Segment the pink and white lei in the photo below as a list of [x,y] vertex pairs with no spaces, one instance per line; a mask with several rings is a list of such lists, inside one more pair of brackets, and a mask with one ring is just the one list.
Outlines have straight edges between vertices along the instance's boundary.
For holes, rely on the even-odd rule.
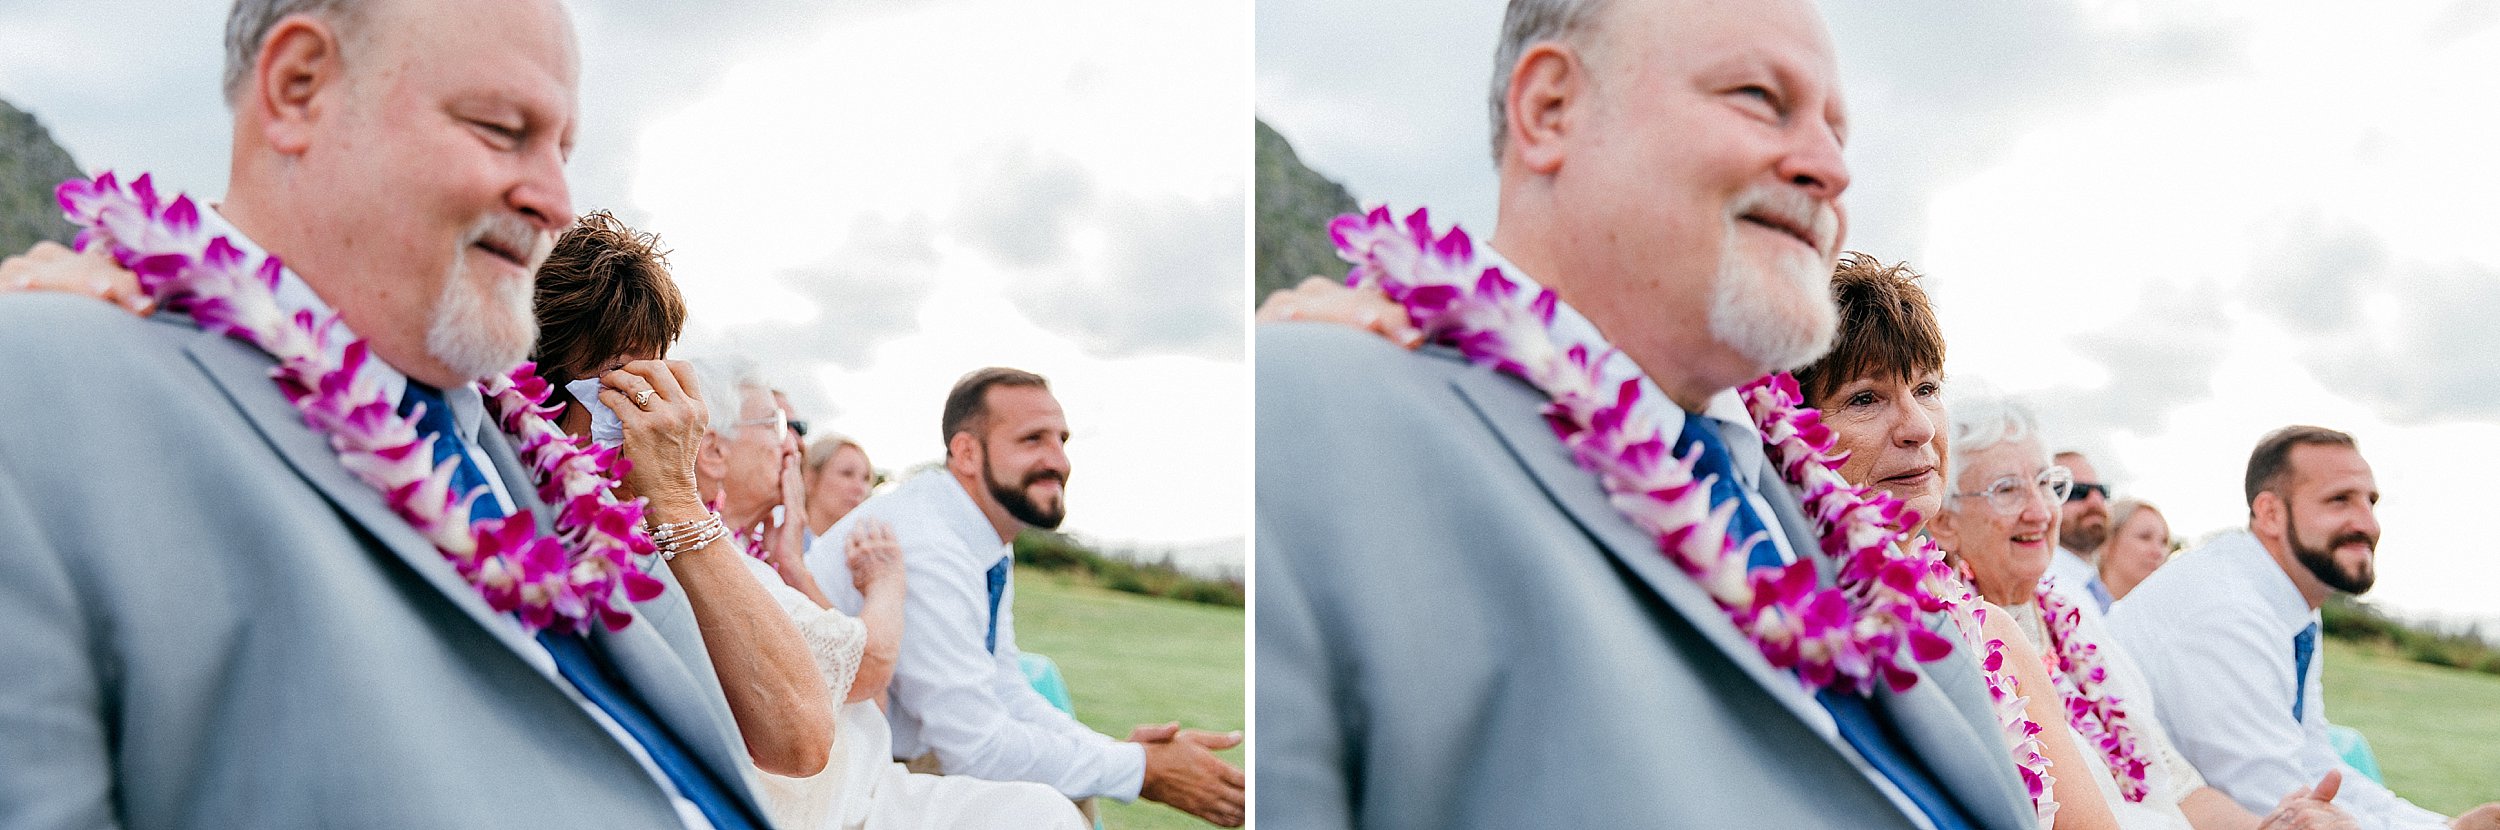
[[1547,289],[1530,296],[1497,268],[1478,264],[1466,233],[1456,228],[1436,238],[1422,209],[1399,224],[1384,207],[1367,215],[1338,217],[1329,228],[1340,254],[1354,264],[1349,283],[1376,286],[1402,305],[1428,338],[1457,347],[1470,361],[1523,379],[1549,396],[1543,417],[1579,465],[1597,474],[1613,505],[1654,538],[1661,551],[1704,589],[1775,668],[1794,669],[1804,686],[1868,694],[1879,680],[1897,691],[1918,682],[1911,663],[1938,660],[1951,651],[1950,642],[1919,625],[1917,613],[1946,607],[1921,579],[1940,563],[1900,552],[1902,506],[1885,494],[1867,492],[1841,481],[1819,413],[1796,407],[1794,382],[1780,377],[1750,385],[1745,394],[1785,479],[1799,490],[1821,533],[1823,550],[1841,561],[1839,585],[1819,588],[1813,561],[1804,557],[1785,566],[1748,569],[1747,548],[1763,540],[1729,538],[1728,527],[1736,504],[1713,505],[1708,480],[1694,476],[1698,450],[1680,459],[1672,454],[1674,436],[1636,407],[1644,395],[1637,378],[1609,385],[1602,369],[1617,353],[1601,339],[1565,343],[1552,325],[1560,301]]
[[2048,640],[2041,654],[2054,684],[2058,687],[2069,721],[2078,736],[2094,746],[2106,760],[2122,798],[2130,802],[2142,802],[2150,792],[2147,780],[2148,758],[2136,740],[2120,698],[2109,692],[2107,665],[2096,644],[2077,635],[2082,610],[2056,593],[2045,580],[2037,592],[2036,599]]
[[[1987,611],[1966,580],[1949,567],[1941,567],[1933,575],[1946,592],[1949,605],[1948,615],[1966,642],[1983,644],[1985,654],[1981,664],[1983,676],[2018,770],[2030,794],[2041,826],[2050,826],[2058,806],[2053,796],[2054,777],[2049,771],[2052,766],[2037,736],[2044,730],[2027,715],[2028,696],[2021,695],[2014,675],[2007,663],[2005,641],[1985,635],[1984,621]],[[1931,551],[1935,550],[1933,540],[1921,536],[1916,543]]]
[[393,511],[428,539],[497,612],[514,613],[525,629],[586,633],[594,620],[614,631],[632,622],[626,602],[656,598],[664,586],[634,567],[632,557],[654,549],[641,527],[642,501],[617,503],[608,488],[630,465],[612,449],[590,450],[549,421],[548,388],[527,363],[477,382],[486,405],[533,473],[540,499],[556,509],[555,536],[542,535],[528,510],[500,519],[470,520],[471,505],[486,492],[452,493],[449,486],[457,458],[433,465],[433,437],[420,437],[413,417],[401,416],[375,376],[363,370],[370,351],[331,314],[304,310],[289,314],[275,301],[284,266],[272,255],[255,262],[229,239],[204,232],[197,205],[184,194],[162,201],[147,174],[124,186],[109,172],[93,179],[64,181],[55,194],[68,219],[83,228],[75,243],[80,251],[101,243],[162,308],[191,315],[203,329],[249,342],[278,359],[270,376],[311,427],[325,436],[347,470],[382,493]]

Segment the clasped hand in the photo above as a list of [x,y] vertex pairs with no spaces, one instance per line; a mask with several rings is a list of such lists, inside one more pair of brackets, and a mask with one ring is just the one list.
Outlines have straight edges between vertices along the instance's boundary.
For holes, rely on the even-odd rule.
[[1138,726],[1127,739],[1144,746],[1146,772],[1140,796],[1188,812],[1220,827],[1241,827],[1246,812],[1245,775],[1241,769],[1215,756],[1212,752],[1237,746],[1244,740],[1241,732],[1220,733],[1179,727],[1176,723]]

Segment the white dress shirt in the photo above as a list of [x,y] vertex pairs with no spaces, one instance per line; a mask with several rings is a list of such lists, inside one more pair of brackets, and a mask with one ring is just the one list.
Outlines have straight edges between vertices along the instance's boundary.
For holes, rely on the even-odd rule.
[[873,516],[890,524],[902,549],[908,582],[904,633],[890,690],[894,757],[907,760],[932,752],[946,774],[1048,784],[1071,798],[1102,796],[1133,801],[1143,785],[1144,747],[1100,734],[1058,710],[1034,690],[1022,672],[1014,639],[1012,571],[997,609],[995,653],[984,647],[990,616],[985,573],[1011,554],[974,501],[952,475],[941,469],[922,473],[863,503],[820,537],[824,543],[810,549],[807,563],[830,599],[845,612],[856,614],[863,599],[853,587],[842,542],[857,522]]
[[[2113,606],[2107,624],[2149,680],[2165,726],[2178,748],[2211,785],[2254,813],[2267,814],[2284,794],[2309,788],[2342,762],[2329,743],[2321,681],[2324,660],[2321,640],[2304,677],[2295,677],[2294,637],[2319,619],[2282,568],[2251,533],[2239,530],[2175,558]],[[2335,804],[2355,817],[2364,828],[2445,828],[2447,819],[2409,803],[2357,771],[2347,767]],[[2296,689],[2305,689],[2303,717],[2293,720]]]
[[[496,500],[507,516],[514,513],[512,498],[495,467],[477,443],[486,422],[482,398],[472,385],[440,390],[464,443],[463,450],[485,478],[489,493],[480,498]],[[692,801],[684,797],[643,746],[610,715],[583,696],[575,696],[581,707],[635,758],[669,798],[688,830],[710,830],[713,826]],[[291,269],[281,269],[279,281],[273,293],[275,304],[291,319],[296,312],[309,310],[318,315],[335,315],[334,309]],[[515,613],[492,618],[516,634],[517,641],[530,644],[518,650],[528,663],[559,686],[573,688],[572,682],[563,678],[553,656],[523,629]],[[374,383],[395,405],[403,400],[410,379],[375,355],[370,355],[357,372],[360,379]],[[224,237],[244,254],[244,262],[258,262],[266,253],[212,209],[201,212],[204,235]],[[324,345],[332,360],[338,360],[354,337],[342,320]]]
[[2083,608],[2089,613],[2101,613],[2107,610],[2090,586],[2099,583],[2099,575],[2094,563],[2060,545],[2055,548],[2046,576],[2053,581],[2053,589],[2069,603]]

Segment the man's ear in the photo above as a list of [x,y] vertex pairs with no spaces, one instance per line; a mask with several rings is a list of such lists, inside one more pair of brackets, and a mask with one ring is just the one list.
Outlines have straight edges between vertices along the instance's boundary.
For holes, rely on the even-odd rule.
[[2270,490],[2260,491],[2250,505],[2251,515],[2250,530],[2261,537],[2279,537],[2287,535],[2284,523],[2287,517],[2286,505],[2281,496]]
[[982,459],[979,455],[982,448],[981,443],[969,430],[957,432],[949,438],[946,463],[950,472],[963,476],[979,476],[982,465]]
[[1591,72],[1577,51],[1555,40],[1530,45],[1513,68],[1505,100],[1507,144],[1504,154],[1515,158],[1528,171],[1548,175],[1558,170],[1564,160],[1566,140],[1572,129],[1578,126],[1589,103]]
[[288,15],[273,26],[263,43],[237,107],[253,109],[261,125],[265,143],[283,155],[301,155],[309,148],[317,121],[325,114],[323,92],[344,82],[340,36],[327,22],[310,15]]
[[1953,510],[1939,509],[1937,515],[1929,519],[1925,530],[1941,551],[1958,551],[1958,514]]

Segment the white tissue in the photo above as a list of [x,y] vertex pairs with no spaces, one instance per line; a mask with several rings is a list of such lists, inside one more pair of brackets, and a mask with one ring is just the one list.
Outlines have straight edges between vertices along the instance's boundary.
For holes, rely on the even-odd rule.
[[623,424],[616,414],[600,400],[598,394],[603,386],[599,378],[590,378],[567,383],[564,388],[587,409],[591,416],[591,436],[594,442],[602,446],[613,447],[621,445],[623,438]]

